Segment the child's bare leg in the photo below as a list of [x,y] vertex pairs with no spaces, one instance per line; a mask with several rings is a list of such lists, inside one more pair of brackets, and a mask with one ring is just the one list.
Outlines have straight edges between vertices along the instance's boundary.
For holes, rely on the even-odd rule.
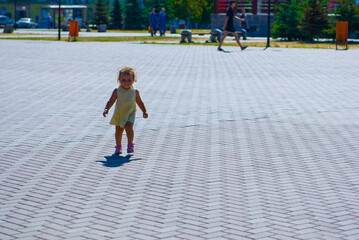
[[129,145],[131,143],[133,143],[134,138],[133,123],[131,122],[127,122],[125,125],[125,129]]
[[220,41],[218,48],[221,48],[221,46],[224,40],[227,36],[229,32],[228,31],[224,31],[224,32]]
[[118,146],[120,146],[122,141],[122,137],[124,129],[124,128],[119,127],[121,126],[116,126],[116,130],[115,134],[116,144]]
[[238,44],[241,48],[242,50],[243,47],[240,42],[239,38],[236,32],[232,33],[234,36]]

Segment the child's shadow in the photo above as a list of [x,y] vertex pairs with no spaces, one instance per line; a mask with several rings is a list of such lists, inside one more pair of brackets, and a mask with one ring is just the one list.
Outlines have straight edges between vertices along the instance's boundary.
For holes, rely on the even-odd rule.
[[104,156],[106,159],[106,161],[97,161],[95,162],[100,162],[104,165],[102,166],[111,167],[119,167],[124,164],[129,162],[134,161],[141,160],[141,158],[131,159],[132,155],[121,156],[119,155],[114,155],[110,156]]

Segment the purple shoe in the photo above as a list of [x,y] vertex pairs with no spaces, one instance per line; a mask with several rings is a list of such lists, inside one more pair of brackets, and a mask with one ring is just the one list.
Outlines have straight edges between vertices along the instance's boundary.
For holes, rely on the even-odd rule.
[[130,143],[128,144],[127,153],[133,153],[134,151],[134,143]]
[[122,146],[121,145],[117,145],[116,147],[115,145],[115,151],[114,155],[118,155],[122,154]]

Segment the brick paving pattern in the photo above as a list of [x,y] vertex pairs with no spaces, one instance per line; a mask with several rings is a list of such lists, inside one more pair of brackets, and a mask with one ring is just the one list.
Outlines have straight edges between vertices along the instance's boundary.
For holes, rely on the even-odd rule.
[[[104,43],[20,41],[2,40],[0,47],[1,76],[0,81],[0,239],[269,239],[359,239],[359,125],[358,69],[359,50],[344,51],[303,49],[270,49],[250,48],[243,52],[237,47],[224,47],[229,53],[216,52],[216,47]],[[117,68],[126,65],[135,67],[138,73],[138,88],[148,110],[149,119],[142,119],[142,114],[137,114],[135,126],[135,152],[133,156],[111,157],[114,150],[114,128],[108,124],[109,118],[102,118],[102,110],[116,84]]]

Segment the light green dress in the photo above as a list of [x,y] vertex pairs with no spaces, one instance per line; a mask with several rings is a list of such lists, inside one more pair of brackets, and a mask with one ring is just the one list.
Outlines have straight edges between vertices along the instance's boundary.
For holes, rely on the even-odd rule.
[[117,89],[117,99],[113,116],[110,122],[111,126],[112,125],[120,126],[122,128],[125,126],[126,122],[130,122],[134,123],[135,121],[136,105],[136,90],[133,85],[128,89],[127,90],[120,86]]

